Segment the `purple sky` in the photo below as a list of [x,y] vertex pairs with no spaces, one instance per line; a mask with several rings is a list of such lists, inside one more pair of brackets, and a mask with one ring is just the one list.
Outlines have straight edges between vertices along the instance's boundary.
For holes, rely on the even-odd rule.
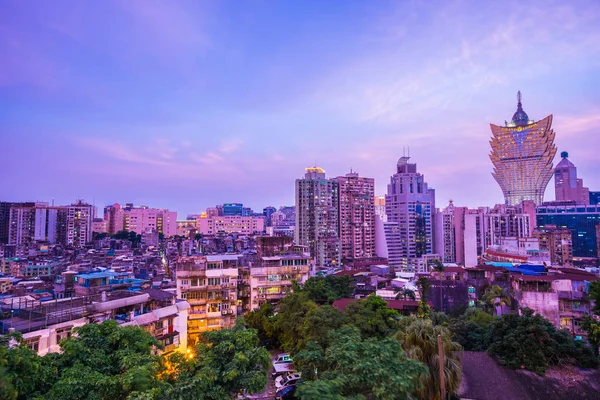
[[[318,164],[333,178],[354,169],[362,175],[375,178],[378,193],[382,195],[404,146],[437,193],[437,206],[444,206],[451,197],[457,205],[492,205],[504,199],[491,175],[489,123],[501,124],[516,111],[516,90],[522,90],[524,110],[535,121],[553,113],[559,152],[567,150],[586,186],[600,191],[600,3],[596,1],[324,1],[42,1],[0,0],[0,167],[2,171],[0,200],[54,200],[59,205],[81,197],[98,205],[131,202],[176,210],[181,218],[218,203],[242,202],[258,210],[268,205],[294,204],[294,180],[303,175],[305,166]],[[554,199],[552,180],[546,198]]]

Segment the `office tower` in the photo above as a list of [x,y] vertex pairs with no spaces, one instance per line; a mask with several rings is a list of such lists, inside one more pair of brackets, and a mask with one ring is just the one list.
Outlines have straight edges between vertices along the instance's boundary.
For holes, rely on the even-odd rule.
[[538,228],[545,227],[549,225],[568,228],[571,232],[572,242],[572,252],[574,257],[598,257],[597,244],[596,227],[600,222],[600,205],[545,205],[537,207],[537,224]]
[[374,179],[361,177],[355,172],[351,172],[342,177],[338,177],[334,179],[338,182],[339,190],[339,205],[338,209],[339,219],[339,232],[341,252],[341,257],[348,259],[369,258],[375,256],[375,223],[374,214],[375,210]]
[[526,200],[533,200],[536,205],[541,205],[546,187],[553,173],[552,162],[556,153],[554,142],[555,132],[551,129],[552,121],[552,115],[536,122],[532,121],[523,110],[521,100],[521,93],[518,91],[518,102],[517,109],[510,123],[505,123],[505,127],[490,124],[493,136],[490,141],[491,149],[490,158],[494,167],[492,174],[502,190],[507,205],[517,205]]
[[600,191],[593,191],[595,192],[590,191],[589,194],[589,204],[591,205],[595,205],[600,204]]
[[295,185],[296,198],[295,239],[297,245],[309,246],[311,254],[315,260],[315,265],[319,267],[335,266],[340,264],[340,242],[338,234],[338,203],[339,199],[338,184],[336,180],[325,178],[325,171],[318,167],[306,168],[305,178],[297,179]]
[[226,203],[222,205],[222,215],[225,216],[241,216],[243,215],[243,211],[244,209],[243,204],[239,203]]
[[397,163],[397,172],[391,176],[385,201],[385,209],[388,222],[398,224],[401,243],[400,251],[404,263],[411,265],[424,254],[432,253],[433,246],[432,214],[435,209],[435,193],[433,189],[429,189],[423,175],[417,172],[417,163],[409,163],[409,157],[402,156]]
[[577,177],[577,169],[573,163],[568,160],[568,152],[561,152],[562,159],[556,166],[554,175],[555,181],[555,195],[556,201],[572,201],[578,204],[582,204],[586,205],[590,203],[590,196],[589,189],[583,186],[583,180]]

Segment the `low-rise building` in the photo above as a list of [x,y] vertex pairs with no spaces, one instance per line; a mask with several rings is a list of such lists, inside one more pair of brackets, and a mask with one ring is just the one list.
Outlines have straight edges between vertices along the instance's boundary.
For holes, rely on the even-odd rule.
[[42,301],[29,296],[8,298],[0,301],[1,312],[0,317],[0,334],[16,331],[22,333],[24,343],[41,356],[50,353],[60,351],[60,341],[70,336],[74,328],[90,323],[98,323],[110,319],[116,320],[121,326],[141,326],[165,345],[164,351],[168,352],[176,350],[185,351],[187,347],[187,315],[189,304],[185,301],[176,301],[174,294],[158,290],[149,290],[144,292],[131,292],[125,291],[107,292],[86,296],[58,300]]

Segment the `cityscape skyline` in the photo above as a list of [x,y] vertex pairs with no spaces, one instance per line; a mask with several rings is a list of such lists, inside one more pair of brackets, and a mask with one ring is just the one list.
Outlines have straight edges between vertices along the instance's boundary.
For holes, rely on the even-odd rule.
[[[223,202],[241,202],[259,212],[265,207],[294,204],[294,180],[302,176],[305,167],[317,164],[331,176],[343,176],[352,169],[364,177],[375,178],[375,195],[384,195],[390,172],[406,146],[442,205],[453,199],[455,204],[472,207],[503,203],[503,194],[491,175],[493,166],[489,159],[489,123],[500,125],[514,113],[516,90],[523,92],[523,106],[533,121],[552,113],[558,153],[567,151],[588,188],[600,188],[596,150],[600,143],[600,79],[595,75],[600,65],[600,9],[595,2],[539,2],[530,4],[461,1],[421,4],[348,2],[343,7],[312,3],[261,4],[207,3],[180,3],[110,2],[83,7],[60,1],[30,9],[7,2],[2,4],[0,51],[8,56],[0,68],[0,131],[6,151],[0,164],[8,172],[0,196],[5,201],[42,201],[69,204],[79,197],[101,208],[112,203],[134,203],[175,210],[181,218]],[[545,200],[554,199],[552,184],[547,186]]]

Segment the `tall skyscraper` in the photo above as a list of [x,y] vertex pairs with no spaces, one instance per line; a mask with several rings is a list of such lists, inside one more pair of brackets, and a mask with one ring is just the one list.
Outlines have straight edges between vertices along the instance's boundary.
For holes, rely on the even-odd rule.
[[568,152],[561,152],[561,156],[562,160],[558,163],[555,169],[555,197],[557,201],[573,201],[577,204],[582,204],[586,205],[590,203],[589,189],[583,186],[583,180],[577,177],[577,169],[573,163],[568,160]]
[[493,136],[490,141],[491,149],[490,158],[495,169],[492,174],[502,189],[506,205],[517,205],[524,200],[533,200],[536,205],[541,205],[546,187],[553,174],[552,162],[557,151],[554,142],[555,132],[551,129],[552,115],[536,122],[530,119],[522,108],[521,93],[518,91],[518,102],[517,109],[510,123],[505,123],[505,127],[490,124]]
[[433,247],[433,241],[432,216],[435,209],[435,190],[429,189],[422,174],[417,172],[417,163],[409,163],[409,157],[404,156],[397,162],[397,172],[391,176],[385,201],[386,214],[388,223],[398,223],[403,264],[411,265],[424,254],[432,253]]
[[374,215],[375,211],[374,178],[359,177],[358,173],[351,172],[342,177],[335,178],[339,186],[339,233],[341,248],[341,257],[349,259],[368,258],[375,256],[375,219]]
[[337,181],[333,179],[326,179],[324,170],[318,167],[306,168],[305,178],[297,179],[295,184],[296,200],[296,219],[295,240],[298,245],[309,246],[310,251],[315,260],[316,267],[340,265],[340,239],[338,235],[338,226],[339,220],[338,216],[339,186]]
[[11,207],[16,207],[23,206],[25,203],[11,202],[0,202],[0,244],[8,244],[9,237],[10,215],[10,211]]

